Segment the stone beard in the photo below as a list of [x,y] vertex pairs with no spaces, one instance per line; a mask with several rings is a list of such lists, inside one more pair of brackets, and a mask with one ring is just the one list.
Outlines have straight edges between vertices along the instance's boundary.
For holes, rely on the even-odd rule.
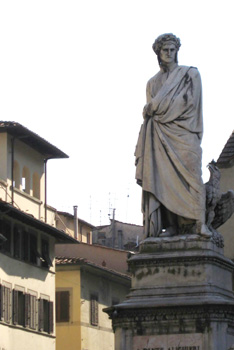
[[201,233],[197,231],[205,224],[205,193],[201,175],[201,158],[202,152],[200,146],[203,132],[202,103],[202,94],[200,74],[195,67],[177,66],[177,54],[178,48],[173,35],[166,33],[167,40],[162,44],[158,54],[160,65],[160,71],[148,81],[146,90],[147,102],[143,112],[144,122],[141,128],[136,149],[136,175],[137,183],[142,186],[142,209],[144,217],[145,237],[171,236],[186,233]]

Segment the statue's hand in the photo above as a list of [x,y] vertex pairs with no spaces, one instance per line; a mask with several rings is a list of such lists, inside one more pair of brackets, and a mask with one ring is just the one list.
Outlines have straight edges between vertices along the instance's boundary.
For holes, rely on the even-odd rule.
[[144,106],[143,111],[143,118],[145,119],[149,117],[152,117],[153,116],[152,103],[150,102]]

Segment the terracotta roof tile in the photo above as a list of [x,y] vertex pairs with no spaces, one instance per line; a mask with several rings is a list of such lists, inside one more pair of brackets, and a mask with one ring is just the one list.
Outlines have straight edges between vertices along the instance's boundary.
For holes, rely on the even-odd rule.
[[60,265],[58,266],[65,265],[77,265],[82,264],[92,266],[95,268],[97,268],[119,276],[121,276],[125,278],[130,279],[130,276],[127,274],[111,269],[108,268],[104,265],[102,265],[96,264],[88,260],[83,258],[73,257],[56,257],[55,259],[56,265]]

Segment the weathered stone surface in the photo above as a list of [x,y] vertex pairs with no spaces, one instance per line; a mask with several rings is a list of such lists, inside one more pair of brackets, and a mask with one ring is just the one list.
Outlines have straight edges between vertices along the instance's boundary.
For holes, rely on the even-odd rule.
[[[222,248],[218,247],[210,240],[204,239],[198,235],[189,235],[171,238],[149,238],[142,242],[140,248],[140,253],[131,257],[128,263],[133,275],[131,291],[123,303],[115,306],[107,311],[112,319],[116,337],[116,350],[153,350],[158,348],[163,350],[190,349],[194,345],[196,350],[227,350],[234,342],[234,307],[233,280],[234,262],[224,257]],[[191,339],[195,339],[193,344]]]
[[171,335],[149,336],[133,336],[133,350],[155,349],[160,350],[168,349],[171,350],[198,350],[202,349],[202,339],[203,337],[202,333],[196,333],[192,334],[182,334],[184,335],[179,334]]
[[158,37],[153,44],[153,49],[158,59],[160,71],[148,81],[146,90],[147,102],[143,110],[144,121],[140,131],[135,153],[136,159],[136,175],[137,183],[142,186],[142,208],[144,217],[145,233],[147,237],[172,236],[179,230],[180,234],[187,232],[193,228],[195,232],[208,235],[212,234],[205,228],[205,192],[201,176],[201,143],[203,128],[202,116],[201,83],[200,75],[197,69],[193,67],[178,65],[177,55],[180,45],[180,41],[175,35],[167,33]]

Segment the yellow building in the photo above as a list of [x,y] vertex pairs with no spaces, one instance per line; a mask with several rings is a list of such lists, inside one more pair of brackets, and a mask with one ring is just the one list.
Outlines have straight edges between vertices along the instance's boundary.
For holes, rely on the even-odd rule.
[[[126,297],[130,287],[130,278],[126,273],[120,271],[126,263],[127,253],[104,247],[93,246],[84,244],[80,244],[70,250],[70,255],[75,257],[57,257],[56,263],[56,350],[62,350],[66,349],[73,350],[114,350],[114,335],[111,322],[107,315],[102,310],[107,307],[120,302]],[[89,259],[83,258],[88,250],[91,250]],[[69,249],[70,244],[64,248],[67,256]],[[59,248],[60,252],[64,251],[62,245]],[[113,270],[115,265],[119,271]],[[59,252],[57,246],[55,251]],[[122,263],[118,262],[122,259]]]
[[92,230],[96,227],[89,223],[77,217],[77,206],[74,206],[74,214],[66,213],[68,212],[57,211],[56,216],[56,227],[60,230],[62,230],[79,241],[85,243],[92,244]]

